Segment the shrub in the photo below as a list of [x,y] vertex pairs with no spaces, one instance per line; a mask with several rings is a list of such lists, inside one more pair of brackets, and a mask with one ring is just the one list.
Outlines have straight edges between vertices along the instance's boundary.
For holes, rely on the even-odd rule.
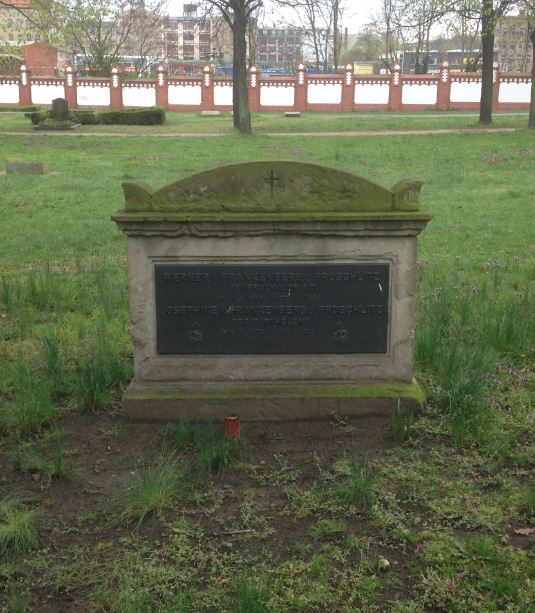
[[0,112],[23,112],[28,113],[38,111],[42,108],[36,105],[26,106],[20,106],[0,105]]
[[76,110],[72,112],[77,122],[78,123],[84,125],[96,125],[99,123],[95,111],[89,110]]
[[27,112],[25,116],[30,118],[31,122],[33,125],[37,125],[46,119],[47,119],[49,115],[49,111],[36,111],[34,112],[29,112],[28,114]]
[[[149,107],[136,109],[95,111],[89,110],[75,110],[69,113],[71,120],[75,123],[86,125],[95,125],[99,124],[110,125],[160,125],[164,123],[165,119],[165,112],[163,108],[159,107]],[[52,111],[45,110],[26,113],[33,125],[45,125],[50,118]]]
[[165,111],[160,107],[151,107],[147,108],[120,110],[112,110],[100,111],[95,114],[99,123],[106,125],[160,125],[164,123],[165,119]]

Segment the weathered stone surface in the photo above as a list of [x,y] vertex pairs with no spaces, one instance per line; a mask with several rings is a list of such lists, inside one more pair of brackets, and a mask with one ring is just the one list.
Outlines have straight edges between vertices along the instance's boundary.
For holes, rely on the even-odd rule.
[[12,162],[6,161],[6,174],[23,175],[45,175],[49,170],[48,166],[43,163],[39,162]]
[[66,99],[62,98],[57,98],[52,101],[52,106],[51,117],[56,120],[67,120],[69,111],[68,107],[68,103]]
[[422,182],[416,179],[398,183],[393,191],[350,173],[334,168],[300,162],[272,160],[226,165],[182,179],[157,191],[143,183],[129,182],[123,184],[125,195],[125,212],[135,212],[220,213],[256,213],[262,215],[273,213],[281,214],[326,212],[330,214],[375,212],[380,213],[413,211],[418,210],[418,198]]
[[[315,165],[277,160],[230,165],[189,177],[158,190],[140,182],[124,183],[126,207],[112,216],[128,237],[129,292],[134,350],[134,379],[124,398],[125,415],[150,419],[206,419],[222,417],[231,410],[245,419],[295,419],[328,418],[333,412],[363,416],[394,410],[398,402],[408,407],[419,407],[424,398],[413,379],[413,350],[416,273],[416,238],[431,217],[417,205],[422,181],[416,179],[399,182],[390,190],[340,170]],[[377,353],[247,353],[158,353],[155,266],[177,264],[177,270],[194,270],[197,264],[207,267],[226,264],[231,271],[242,265],[269,268],[310,265],[340,270],[347,264],[388,266],[388,320],[386,348]],[[228,295],[219,299],[219,305],[263,305],[262,288],[238,291],[229,286]],[[175,306],[166,307],[166,313],[182,313],[179,287]],[[198,341],[201,323],[192,318],[190,324]],[[281,304],[294,304],[281,294]],[[187,343],[178,343],[181,352],[187,350]],[[202,329],[203,339],[208,333],[208,327]],[[172,334],[180,334],[182,324]]]
[[334,416],[368,418],[380,415],[390,415],[399,407],[417,413],[422,409],[425,398],[421,389],[414,380],[411,384],[391,384],[387,383],[352,385],[298,383],[266,385],[257,383],[245,385],[196,384],[150,383],[143,384],[133,383],[127,390],[123,399],[122,414],[130,418],[152,421],[165,421],[188,420],[205,421],[222,420],[230,413],[237,413],[242,421],[292,421],[324,419]]

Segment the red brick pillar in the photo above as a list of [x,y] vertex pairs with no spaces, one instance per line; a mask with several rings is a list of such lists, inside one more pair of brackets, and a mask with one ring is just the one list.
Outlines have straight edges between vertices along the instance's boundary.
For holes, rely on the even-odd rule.
[[251,66],[249,70],[248,88],[249,108],[251,112],[260,112],[260,72],[256,66]]
[[493,109],[498,111],[499,105],[499,94],[501,77],[500,72],[499,65],[496,61],[493,64]]
[[389,110],[396,111],[400,111],[402,107],[402,89],[401,68],[397,61],[393,68],[391,76],[389,98]]
[[205,111],[208,110],[214,110],[214,90],[213,75],[210,66],[206,65],[203,69],[203,73],[201,91],[201,110]]
[[72,65],[69,63],[65,65],[64,74],[64,82],[65,98],[67,101],[69,109],[73,109],[77,108],[77,96],[76,73],[74,70]]
[[120,68],[114,65],[111,70],[110,97],[110,109],[121,109],[123,105],[122,100],[122,78]]
[[439,75],[437,98],[437,110],[441,111],[445,111],[449,110],[451,85],[450,76],[449,62],[445,59],[441,65]]
[[31,93],[31,87],[30,78],[31,72],[27,68],[26,63],[21,63],[20,67],[19,76],[19,104],[24,106],[28,106],[32,104]]
[[159,65],[157,68],[156,97],[156,105],[162,107],[166,110],[168,109],[168,72],[165,66]]
[[303,63],[298,64],[296,84],[295,95],[295,111],[301,112],[306,111],[307,107],[307,93],[308,81],[307,77],[306,68]]
[[352,112],[353,108],[355,86],[354,79],[354,71],[353,64],[347,63],[345,70],[344,81],[342,87],[342,112]]

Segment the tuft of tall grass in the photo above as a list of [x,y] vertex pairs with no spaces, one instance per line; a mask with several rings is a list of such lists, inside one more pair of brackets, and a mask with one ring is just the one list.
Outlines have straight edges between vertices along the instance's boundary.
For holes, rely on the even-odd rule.
[[392,416],[391,425],[392,434],[395,440],[398,441],[403,442],[408,440],[412,431],[415,421],[415,417],[414,412],[401,406],[401,402],[399,399],[397,406]]
[[55,416],[55,409],[53,404],[49,385],[35,373],[20,359],[13,368],[13,382],[14,390],[6,401],[0,405],[0,433],[8,436],[25,437],[37,433],[51,424]]
[[57,428],[47,434],[46,441],[46,450],[40,448],[34,444],[26,445],[22,446],[15,454],[14,458],[17,465],[24,470],[37,471],[43,475],[46,482],[50,482],[54,478],[64,478],[68,476],[69,472],[65,458],[65,448],[64,441],[66,433],[64,430]]
[[173,452],[164,451],[156,458],[144,466],[135,474],[127,488],[117,502],[117,521],[128,523],[136,522],[136,528],[139,528],[147,516],[153,513],[158,514],[165,508],[171,505],[176,497],[180,492],[180,487],[182,482],[188,474],[188,467],[178,459]]
[[231,602],[230,610],[234,613],[268,613],[270,610],[269,603],[272,597],[272,592],[263,580],[252,576],[248,574],[243,574],[238,577],[234,584],[234,593]]
[[360,506],[368,505],[373,502],[375,495],[376,480],[369,466],[356,458],[337,463],[335,467],[335,479],[331,491],[334,496],[341,500],[344,504]]
[[118,355],[116,348],[108,341],[105,328],[101,327],[97,334],[96,345],[87,353],[79,357],[77,368],[74,393],[78,408],[93,409],[107,405],[111,400],[111,392],[112,388],[127,381],[131,375],[131,366],[122,356]]
[[222,425],[211,424],[194,424],[190,422],[180,422],[172,427],[170,431],[170,440],[180,451],[189,447],[195,449],[195,471],[198,478],[205,478],[211,474],[218,473],[234,459],[238,458],[242,452],[245,444],[243,437],[238,440],[228,438],[224,433]]
[[24,555],[36,546],[38,541],[35,525],[36,514],[36,510],[29,510],[24,507],[24,501],[20,498],[12,496],[3,498],[0,502],[0,557]]
[[471,286],[456,277],[456,286],[444,272],[436,273],[430,275],[421,286],[416,342],[416,354],[418,363],[432,378],[437,394],[449,418],[451,432],[455,442],[482,441],[492,432],[488,425],[489,410],[484,397],[490,380],[500,359],[500,354],[509,353],[516,355],[535,353],[535,294],[527,289],[517,290],[501,285],[501,277],[495,273],[491,288],[488,282],[483,282],[478,286]]

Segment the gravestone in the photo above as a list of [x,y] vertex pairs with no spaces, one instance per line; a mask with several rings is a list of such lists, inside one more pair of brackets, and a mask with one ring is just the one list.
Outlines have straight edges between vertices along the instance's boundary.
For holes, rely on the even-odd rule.
[[6,160],[6,174],[23,175],[43,175],[47,174],[49,170],[48,166],[41,162],[10,162]]
[[51,115],[50,115],[52,119],[61,121],[61,120],[65,121],[69,118],[69,114],[68,103],[66,99],[62,98],[57,98],[52,101],[52,106]]
[[393,411],[399,404],[417,409],[423,402],[423,393],[413,378],[413,349],[415,306],[417,237],[431,217],[419,209],[420,180],[406,180],[389,189],[335,168],[288,161],[263,161],[229,165],[185,178],[158,190],[139,182],[124,183],[125,207],[112,217],[128,238],[129,295],[134,347],[134,377],[123,398],[123,412],[130,417],[160,420],[222,418],[231,411],[245,420],[262,420],[326,418],[335,414],[368,416]]

